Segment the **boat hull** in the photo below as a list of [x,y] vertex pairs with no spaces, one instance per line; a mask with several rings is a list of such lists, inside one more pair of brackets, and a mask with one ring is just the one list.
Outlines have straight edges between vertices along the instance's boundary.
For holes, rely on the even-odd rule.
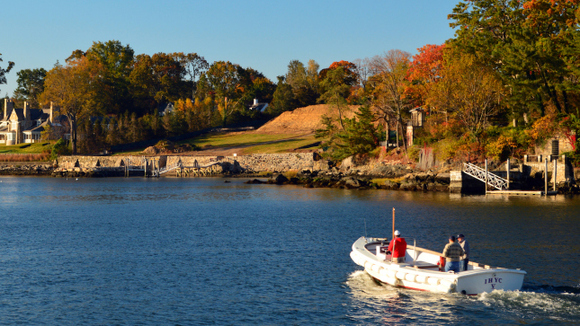
[[500,268],[478,268],[458,273],[447,273],[439,271],[434,264],[440,257],[426,252],[429,251],[418,247],[407,251],[408,260],[412,263],[399,264],[384,260],[384,256],[373,253],[367,249],[367,245],[373,242],[372,238],[361,237],[353,245],[350,256],[355,263],[363,267],[370,276],[381,282],[395,286],[418,290],[442,293],[451,293],[455,292],[470,295],[499,290],[513,291],[521,289],[526,272],[519,270]]

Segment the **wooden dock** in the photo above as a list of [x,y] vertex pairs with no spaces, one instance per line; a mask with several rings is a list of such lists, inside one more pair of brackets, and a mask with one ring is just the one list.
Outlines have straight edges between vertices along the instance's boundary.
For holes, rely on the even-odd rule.
[[[489,195],[501,195],[522,196],[526,196],[533,195],[542,196],[546,196],[546,195],[545,191],[535,191],[515,190],[488,190],[487,193]],[[548,191],[547,194],[548,196],[557,195],[557,191]]]

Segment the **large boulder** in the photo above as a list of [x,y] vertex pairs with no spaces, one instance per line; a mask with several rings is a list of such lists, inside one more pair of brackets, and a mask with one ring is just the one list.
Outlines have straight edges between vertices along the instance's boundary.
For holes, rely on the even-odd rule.
[[144,154],[151,155],[155,155],[159,153],[160,152],[158,148],[154,146],[148,146],[143,152]]
[[282,184],[286,183],[290,180],[287,177],[282,174],[279,174],[275,176],[273,180],[273,183],[281,185],[279,184]]
[[342,179],[341,179],[340,183],[344,185],[346,188],[351,189],[359,188],[362,186],[360,181],[357,179],[353,177],[347,177]]

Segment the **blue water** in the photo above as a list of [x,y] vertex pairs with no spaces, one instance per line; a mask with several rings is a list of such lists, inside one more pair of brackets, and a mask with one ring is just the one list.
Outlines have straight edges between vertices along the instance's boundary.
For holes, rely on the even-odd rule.
[[[547,198],[493,197],[387,191],[358,191],[243,184],[243,180],[205,179],[139,178],[69,179],[1,177],[0,185],[0,325],[328,325],[449,324],[580,324],[580,198],[553,197]],[[513,268],[520,267],[528,272],[521,292],[496,292],[469,297],[418,292],[377,284],[349,259],[351,244],[361,235],[386,236],[391,232],[392,207],[396,207],[397,227],[407,239],[416,238],[419,246],[441,251],[449,234],[464,233],[471,245],[473,261]]]

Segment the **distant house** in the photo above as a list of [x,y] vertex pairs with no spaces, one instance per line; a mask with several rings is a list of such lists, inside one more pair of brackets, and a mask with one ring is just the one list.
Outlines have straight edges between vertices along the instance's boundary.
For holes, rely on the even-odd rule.
[[411,119],[408,123],[407,128],[407,146],[409,147],[414,144],[414,129],[423,127],[425,116],[425,110],[421,107],[417,107],[410,110],[411,115]]
[[174,112],[174,103],[170,102],[168,103],[160,104],[158,107],[159,116],[161,116],[161,117]]
[[411,116],[411,125],[414,127],[423,127],[423,125],[425,117],[425,110],[421,107],[417,107],[415,108],[410,110]]
[[24,108],[20,109],[14,107],[14,102],[8,99],[5,99],[2,119],[0,121],[0,144],[12,145],[24,143],[33,143],[38,142],[41,138],[41,134],[47,125],[52,123],[53,119],[53,109],[52,104],[49,109],[32,109],[28,103],[24,101]]
[[253,105],[249,107],[249,110],[261,112],[265,112],[263,111],[268,107],[268,103],[260,103],[259,104],[258,99],[254,99]]

